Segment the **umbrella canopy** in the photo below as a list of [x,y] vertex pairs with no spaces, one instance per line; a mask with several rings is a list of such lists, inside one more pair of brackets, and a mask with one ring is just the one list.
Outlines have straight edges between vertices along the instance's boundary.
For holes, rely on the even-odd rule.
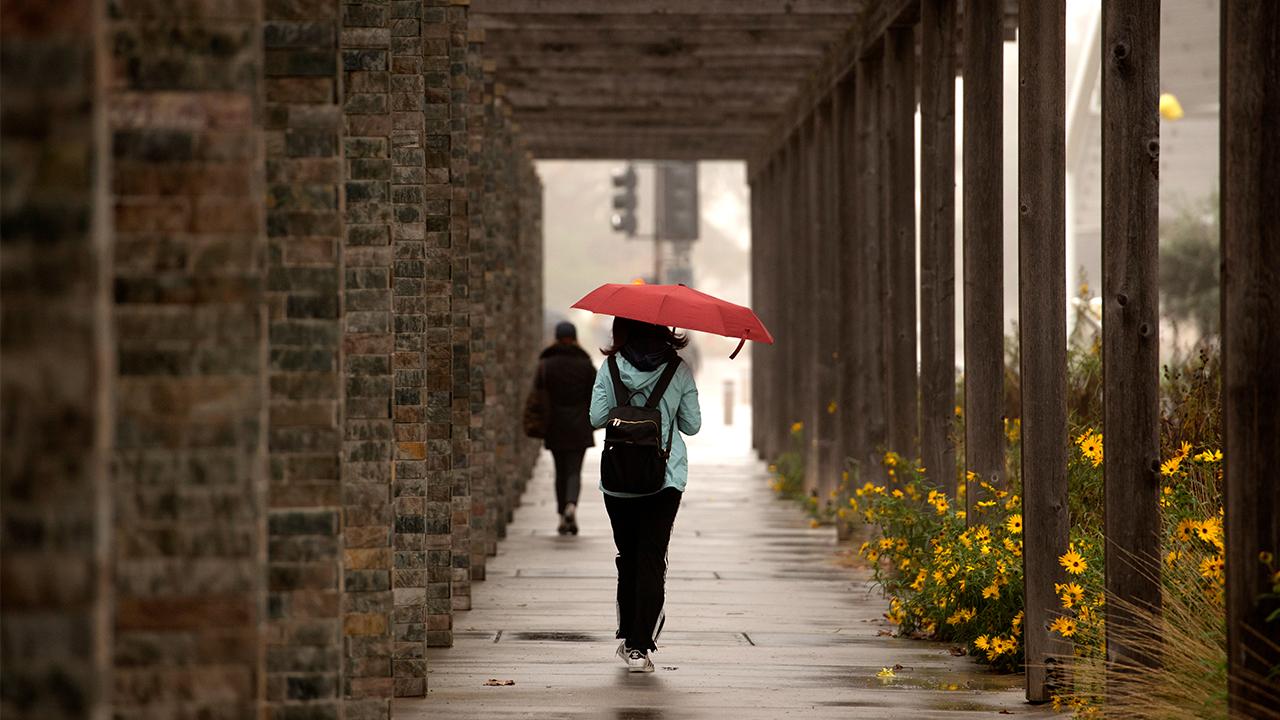
[[723,336],[772,344],[772,336],[752,310],[681,285],[605,284],[585,296],[571,307],[640,321],[658,325],[718,334]]

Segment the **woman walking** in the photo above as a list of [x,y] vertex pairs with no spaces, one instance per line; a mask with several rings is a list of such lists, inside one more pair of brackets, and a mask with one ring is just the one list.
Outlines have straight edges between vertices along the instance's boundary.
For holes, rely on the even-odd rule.
[[653,672],[654,666],[650,657],[665,622],[664,606],[668,543],[687,479],[687,453],[681,434],[696,435],[702,423],[694,376],[676,352],[688,344],[687,338],[661,326],[618,317],[613,324],[613,346],[603,351],[609,357],[597,373],[590,406],[590,423],[597,428],[608,426],[602,465],[601,486],[617,550],[618,654],[632,672]]
[[588,405],[591,398],[592,379],[597,371],[587,353],[578,345],[575,325],[564,320],[556,325],[555,342],[541,352],[534,392],[545,392],[547,410],[544,445],[552,453],[555,470],[555,488],[559,521],[557,530],[560,535],[577,535],[579,530],[576,520],[576,510],[580,492],[582,465],[586,449],[594,445],[593,429],[588,417]]

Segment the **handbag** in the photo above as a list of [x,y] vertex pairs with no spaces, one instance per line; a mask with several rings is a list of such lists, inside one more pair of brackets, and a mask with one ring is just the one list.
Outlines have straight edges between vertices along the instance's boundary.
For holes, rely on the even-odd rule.
[[534,386],[529,393],[526,399],[523,415],[523,423],[525,435],[530,438],[545,440],[549,423],[550,405],[550,398],[545,383],[545,364],[540,360],[538,374]]

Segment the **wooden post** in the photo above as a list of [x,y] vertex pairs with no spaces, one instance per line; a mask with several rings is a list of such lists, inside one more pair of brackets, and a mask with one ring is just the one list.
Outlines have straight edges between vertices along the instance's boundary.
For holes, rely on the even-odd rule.
[[1227,633],[1230,705],[1233,717],[1263,716],[1276,708],[1274,684],[1269,694],[1262,678],[1280,662],[1280,649],[1259,639],[1275,636],[1275,624],[1267,625],[1266,618],[1280,608],[1277,597],[1261,598],[1272,587],[1268,569],[1258,558],[1265,552],[1280,558],[1280,484],[1274,476],[1280,461],[1280,380],[1275,368],[1280,351],[1280,252],[1280,122],[1280,37],[1280,7],[1276,3],[1223,2],[1221,110],[1221,155],[1223,402],[1226,508]]
[[[750,263],[750,304],[758,314],[762,312],[764,295],[761,262],[765,242],[764,197],[766,190],[768,167],[751,167],[749,175],[751,247],[749,259]],[[753,344],[750,353],[752,372],[750,382],[752,405],[752,448],[763,458],[763,444],[761,438],[761,413],[762,407],[760,390],[766,353],[757,351]]]
[[[1002,169],[1003,2],[999,0],[966,0],[963,18],[963,184],[964,376],[965,469],[988,481],[1002,485],[1005,474],[1003,416],[1003,378]],[[973,486],[967,494],[968,517],[972,518]]]
[[1159,564],[1156,560],[1160,549],[1159,484],[1158,281],[1159,35],[1160,3],[1152,0],[1113,0],[1103,4],[1102,130],[1103,376],[1104,429],[1106,456],[1104,467],[1108,660],[1155,665],[1159,660],[1144,649],[1127,646],[1116,630],[1132,624],[1131,614],[1117,602],[1160,608]]
[[799,406],[796,379],[798,354],[796,349],[802,341],[804,329],[801,325],[801,316],[797,307],[797,290],[801,285],[798,276],[800,236],[797,231],[800,225],[798,216],[801,140],[797,131],[788,141],[786,147],[785,173],[780,197],[783,209],[783,222],[780,236],[778,270],[783,281],[778,302],[782,310],[783,326],[789,330],[783,341],[782,363],[776,378],[776,391],[780,400],[781,420],[778,424],[779,453],[792,449],[789,426],[798,419],[797,410]]
[[842,307],[838,301],[838,239],[833,218],[837,190],[832,180],[832,106],[832,99],[826,98],[814,112],[813,165],[810,172],[811,212],[813,218],[811,260],[813,299],[809,312],[815,323],[813,343],[814,393],[809,417],[814,446],[811,456],[814,460],[813,486],[818,491],[820,503],[827,502],[830,491],[834,488],[838,472],[835,461],[837,426],[834,404],[837,399],[837,347]]
[[860,350],[859,333],[863,330],[860,324],[860,262],[858,256],[858,199],[860,195],[859,176],[860,172],[856,118],[855,79],[848,77],[837,86],[833,108],[834,116],[836,183],[838,190],[838,221],[840,284],[839,302],[841,323],[839,354],[839,409],[840,437],[839,470],[843,470],[847,457],[861,457],[856,429],[860,396],[857,374],[861,369],[855,362]]
[[855,112],[858,126],[860,164],[862,172],[858,197],[858,237],[859,285],[857,290],[860,343],[855,365],[860,401],[856,418],[858,459],[864,481],[876,478],[882,474],[875,454],[886,442],[883,350],[884,346],[881,319],[883,303],[882,294],[880,175],[880,99],[881,49],[878,45],[857,63]]
[[893,26],[886,31],[883,85],[885,94],[882,115],[886,121],[882,131],[887,153],[881,164],[887,171],[881,186],[886,196],[883,206],[887,211],[887,220],[882,233],[887,270],[884,292],[887,304],[886,351],[886,371],[889,399],[887,404],[889,447],[912,461],[917,458],[918,404],[915,251],[915,66],[914,28],[910,26]]
[[802,350],[801,380],[804,394],[802,418],[805,424],[806,456],[806,490],[821,493],[823,444],[829,440],[825,435],[825,381],[829,374],[829,363],[823,353],[823,327],[830,315],[819,310],[828,307],[822,272],[824,243],[826,231],[822,197],[825,190],[821,170],[825,149],[826,117],[819,107],[804,123],[807,135],[803,186],[806,223],[803,240],[806,250],[803,258],[805,278],[803,308],[807,336]]
[[921,375],[920,438],[922,463],[932,481],[953,498],[956,493],[955,449],[950,437],[955,403],[954,253],[955,233],[955,124],[954,120],[957,29],[956,0],[922,0],[921,122],[920,297]]
[[1019,147],[1036,151],[1019,152],[1019,281],[1023,483],[1025,610],[1024,634],[1026,698],[1033,703],[1051,699],[1055,679],[1050,669],[1070,652],[1070,646],[1048,630],[1049,623],[1059,614],[1060,602],[1054,587],[1066,579],[1058,558],[1069,549],[1067,458],[1065,271],[1065,0],[1043,0],[1019,4]]

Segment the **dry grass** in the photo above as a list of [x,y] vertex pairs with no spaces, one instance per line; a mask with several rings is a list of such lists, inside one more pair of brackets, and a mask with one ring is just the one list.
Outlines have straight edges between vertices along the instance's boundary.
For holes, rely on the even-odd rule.
[[[1065,702],[1081,703],[1081,716],[1151,720],[1208,720],[1228,718],[1225,613],[1221,598],[1203,591],[1204,582],[1192,569],[1164,568],[1163,608],[1160,612],[1115,600],[1108,606],[1108,616],[1124,613],[1133,619],[1132,625],[1113,630],[1119,643],[1145,655],[1160,658],[1162,664],[1152,668],[1121,659],[1108,664],[1100,647],[1088,657],[1072,657],[1065,660],[1075,680],[1075,691],[1061,694]],[[1244,678],[1266,702],[1248,711],[1248,718],[1280,718],[1280,687],[1260,676]],[[1108,669],[1121,679],[1105,692]],[[1274,641],[1257,634],[1255,643],[1275,646]]]

